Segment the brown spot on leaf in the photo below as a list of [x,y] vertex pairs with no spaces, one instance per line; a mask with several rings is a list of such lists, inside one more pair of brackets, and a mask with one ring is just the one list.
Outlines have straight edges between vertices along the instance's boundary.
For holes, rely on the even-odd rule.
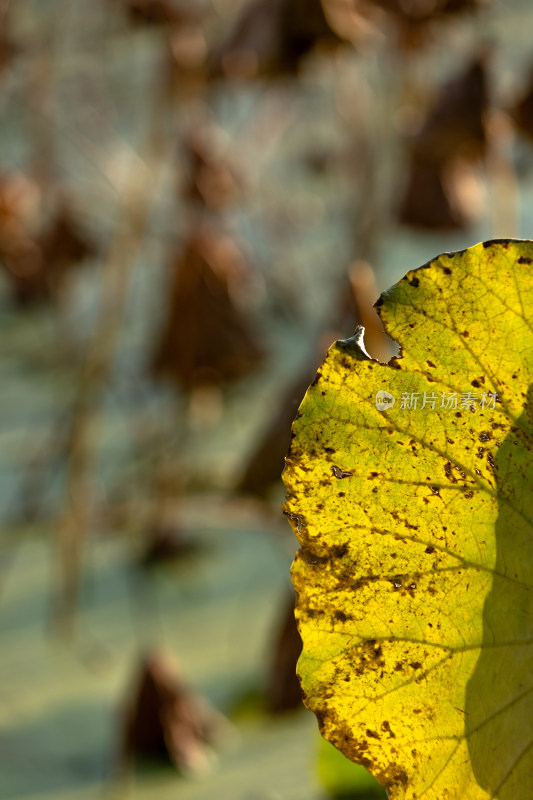
[[306,547],[301,549],[298,553],[298,557],[305,563],[309,565],[322,565],[326,563],[330,560],[328,555],[326,554],[315,552],[311,549]]
[[391,787],[399,784],[406,788],[408,782],[408,778],[407,774],[403,768],[396,764],[390,764],[385,770],[373,772],[375,778],[385,787]]
[[381,727],[382,730],[388,733],[390,738],[395,738],[395,735],[392,730],[388,721],[383,721]]
[[335,620],[336,620],[340,622],[345,622],[351,618],[351,617],[341,610],[340,609],[336,609],[333,615]]
[[344,544],[335,545],[329,549],[332,557],[337,559],[341,559],[346,556],[349,551],[349,547],[347,543],[342,543]]

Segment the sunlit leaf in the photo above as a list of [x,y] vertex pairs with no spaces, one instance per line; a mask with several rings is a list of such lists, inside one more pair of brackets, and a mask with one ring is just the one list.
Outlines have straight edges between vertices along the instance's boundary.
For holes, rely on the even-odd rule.
[[286,511],[302,547],[293,566],[303,649],[298,668],[307,704],[316,714],[324,736],[388,787],[390,798],[406,800],[530,800],[533,774],[533,480],[533,412],[530,389],[533,377],[533,242],[504,240],[481,244],[459,253],[443,255],[405,277],[377,303],[387,331],[401,346],[400,357],[385,365],[369,359],[360,346],[360,336],[333,344],[301,406],[284,475],[287,489]]

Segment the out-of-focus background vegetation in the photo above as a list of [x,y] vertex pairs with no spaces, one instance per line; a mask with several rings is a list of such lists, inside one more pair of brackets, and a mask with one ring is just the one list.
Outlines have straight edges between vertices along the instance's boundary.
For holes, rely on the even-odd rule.
[[240,800],[310,800],[382,796],[361,770],[321,749],[314,717],[302,707],[293,672],[300,642],[293,622],[289,567],[297,545],[280,509],[282,464],[295,411],[329,343],[364,324],[369,352],[384,361],[393,352],[371,307],[381,291],[436,254],[493,237],[532,235],[533,211],[533,91],[531,86],[533,7],[523,0],[91,0],[4,0],[0,1],[0,798],[228,798]]

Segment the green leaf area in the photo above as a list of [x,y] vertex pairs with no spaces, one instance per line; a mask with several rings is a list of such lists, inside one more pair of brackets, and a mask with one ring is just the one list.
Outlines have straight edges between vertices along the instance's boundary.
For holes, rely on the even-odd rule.
[[530,800],[533,796],[533,402],[533,242],[501,240],[480,244],[459,253],[443,255],[407,275],[377,302],[387,333],[400,344],[400,355],[385,366],[367,357],[360,336],[333,344],[299,410],[284,476],[287,493],[285,510],[301,545],[293,566],[293,581],[299,596],[297,613],[304,646],[298,669],[308,707],[316,713],[322,734],[353,761],[366,767],[386,788],[392,800]]

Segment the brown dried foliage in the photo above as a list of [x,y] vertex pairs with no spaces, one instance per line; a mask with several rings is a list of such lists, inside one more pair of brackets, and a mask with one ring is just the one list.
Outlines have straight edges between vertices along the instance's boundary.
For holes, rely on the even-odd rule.
[[247,375],[258,367],[264,356],[251,323],[236,300],[236,291],[247,279],[247,269],[241,252],[230,237],[203,227],[192,233],[183,251],[174,258],[171,293],[166,321],[152,360],[152,368],[155,373],[167,377],[187,391],[195,387],[231,382]]

